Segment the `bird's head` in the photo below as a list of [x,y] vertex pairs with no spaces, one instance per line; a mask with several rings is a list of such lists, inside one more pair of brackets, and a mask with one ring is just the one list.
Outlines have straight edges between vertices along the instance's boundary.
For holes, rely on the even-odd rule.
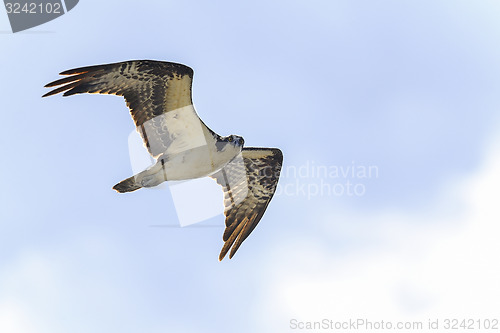
[[224,140],[229,143],[235,146],[239,146],[243,147],[244,143],[244,141],[243,137],[236,135],[229,135],[231,136],[224,137]]
[[228,135],[230,136],[223,137],[219,137],[216,143],[217,149],[219,151],[226,150],[228,149],[241,151],[243,147],[244,143],[244,139],[240,136],[234,135]]

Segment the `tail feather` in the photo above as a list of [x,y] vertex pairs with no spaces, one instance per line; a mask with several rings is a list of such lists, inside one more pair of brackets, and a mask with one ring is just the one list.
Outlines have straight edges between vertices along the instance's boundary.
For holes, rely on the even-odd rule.
[[113,189],[120,193],[131,192],[139,189],[143,187],[142,186],[136,182],[136,177],[132,176],[118,183],[114,186],[113,185]]

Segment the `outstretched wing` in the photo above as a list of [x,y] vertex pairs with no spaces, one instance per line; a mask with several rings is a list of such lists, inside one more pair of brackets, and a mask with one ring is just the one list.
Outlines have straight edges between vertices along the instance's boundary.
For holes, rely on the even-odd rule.
[[189,132],[198,132],[204,125],[198,117],[192,105],[191,91],[193,72],[191,68],[181,64],[166,62],[146,60],[137,60],[117,63],[84,67],[68,70],[59,74],[69,76],[49,83],[45,87],[61,86],[43,95],[44,97],[64,92],[63,97],[81,93],[89,93],[112,94],[124,97],[138,131],[141,135],[145,145],[151,155],[155,157],[164,152],[170,147],[174,139],[178,141],[188,141]]
[[281,150],[274,148],[244,148],[241,155],[233,160],[221,170],[212,176],[223,187],[226,222],[226,227],[223,236],[224,245],[218,259],[222,260],[230,249],[229,258],[232,258],[242,243],[254,229],[261,219],[275,192],[279,177],[283,158]]

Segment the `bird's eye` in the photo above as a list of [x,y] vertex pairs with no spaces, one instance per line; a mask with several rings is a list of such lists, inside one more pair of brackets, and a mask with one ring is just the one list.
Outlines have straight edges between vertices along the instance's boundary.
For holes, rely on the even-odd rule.
[[228,139],[228,142],[232,142],[233,141],[233,137],[231,135]]

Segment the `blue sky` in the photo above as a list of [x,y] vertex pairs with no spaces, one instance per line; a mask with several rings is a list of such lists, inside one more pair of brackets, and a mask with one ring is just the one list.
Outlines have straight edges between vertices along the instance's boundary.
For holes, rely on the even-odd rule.
[[[366,316],[375,320],[424,320],[447,316],[489,318],[500,311],[498,248],[493,236],[498,234],[498,196],[500,80],[499,6],[496,1],[260,1],[246,2],[148,1],[137,3],[83,1],[62,17],[25,32],[11,34],[6,12],[0,9],[0,62],[3,129],[0,133],[2,182],[0,219],[0,331],[17,332],[233,332],[289,332],[292,317],[306,322],[326,318],[341,320]],[[216,260],[222,244],[223,215],[211,218],[200,228],[153,227],[158,224],[179,225],[170,191],[145,190],[119,196],[111,187],[132,174],[127,139],[134,127],[121,97],[88,95],[41,99],[45,85],[68,68],[133,59],[154,59],[184,63],[194,69],[193,98],[200,117],[219,135],[242,134],[247,146],[274,146],[284,151],[284,171],[279,185],[290,190],[275,197],[261,222],[232,260]],[[337,168],[376,166],[376,177],[319,177],[294,175],[292,170],[312,165]],[[334,195],[312,191],[348,181],[363,187],[363,195]]]

